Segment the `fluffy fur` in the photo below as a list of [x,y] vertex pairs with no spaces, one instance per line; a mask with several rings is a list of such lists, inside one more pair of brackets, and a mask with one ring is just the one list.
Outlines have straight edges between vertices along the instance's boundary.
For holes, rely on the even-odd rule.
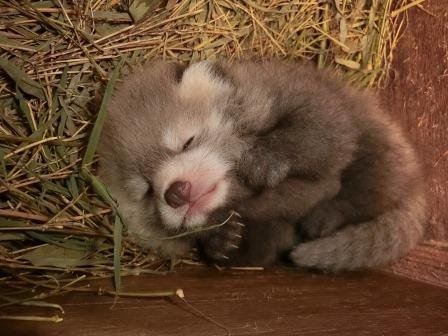
[[[187,67],[158,61],[135,71],[120,87],[111,102],[100,149],[100,174],[116,198],[132,233],[146,246],[159,249],[164,255],[181,253],[193,246],[198,246],[207,260],[230,265],[270,265],[288,256],[295,265],[330,270],[355,269],[384,265],[404,255],[423,236],[425,219],[425,199],[419,165],[414,152],[400,131],[382,111],[371,96],[348,87],[327,73],[316,71],[304,65],[271,61],[262,63],[198,62]],[[226,219],[232,208],[241,215],[220,228],[169,240],[158,239],[180,232],[218,223]],[[188,188],[173,196],[187,200],[171,206],[167,195],[176,181],[188,181]]]

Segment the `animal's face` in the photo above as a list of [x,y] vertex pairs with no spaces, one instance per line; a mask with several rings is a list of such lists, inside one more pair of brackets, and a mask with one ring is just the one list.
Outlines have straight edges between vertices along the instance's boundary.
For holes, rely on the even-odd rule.
[[198,63],[187,68],[180,79],[175,80],[175,76],[171,76],[172,68],[156,69],[148,74],[142,73],[128,81],[138,82],[136,88],[127,82],[117,93],[110,108],[110,115],[102,140],[100,174],[110,188],[131,227],[158,226],[171,231],[177,231],[192,228],[205,224],[210,213],[214,210],[225,205],[231,192],[237,184],[233,171],[242,149],[242,143],[231,121],[225,117],[225,110],[232,91],[231,85],[214,75],[208,63]]

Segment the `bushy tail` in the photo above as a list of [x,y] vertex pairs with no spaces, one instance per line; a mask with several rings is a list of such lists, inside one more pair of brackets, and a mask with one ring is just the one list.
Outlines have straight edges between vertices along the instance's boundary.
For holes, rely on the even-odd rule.
[[423,194],[415,194],[406,200],[402,200],[401,206],[385,213],[373,220],[345,227],[329,236],[310,241],[296,246],[290,256],[292,260],[297,266],[314,268],[332,271],[353,270],[381,266],[389,263],[403,256],[420,240],[424,233],[425,215],[425,198]]

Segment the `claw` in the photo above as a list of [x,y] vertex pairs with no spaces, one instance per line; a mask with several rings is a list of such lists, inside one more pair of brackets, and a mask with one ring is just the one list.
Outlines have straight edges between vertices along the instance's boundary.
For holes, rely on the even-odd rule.
[[242,227],[245,227],[245,224],[238,222],[236,222],[236,224]]
[[229,257],[225,255],[221,255],[221,258],[227,260],[229,259]]
[[232,234],[233,236],[238,238],[240,239],[243,237],[241,235],[237,234]]
[[240,247],[234,244],[231,244],[229,245],[235,249],[238,249]]

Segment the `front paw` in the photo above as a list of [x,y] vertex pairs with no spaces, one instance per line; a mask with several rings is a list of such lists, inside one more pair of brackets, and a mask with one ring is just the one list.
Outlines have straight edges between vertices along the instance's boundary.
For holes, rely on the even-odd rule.
[[279,157],[279,155],[266,149],[266,146],[261,145],[257,145],[246,151],[243,156],[240,165],[240,169],[241,173],[246,180],[248,184],[254,187],[269,187],[271,188],[276,186],[286,178],[289,172],[290,168],[289,164]]
[[198,245],[202,258],[209,263],[214,263],[222,265],[227,265],[232,258],[232,256],[239,248],[242,238],[244,226],[239,215],[228,211],[223,211],[213,215],[209,221],[210,225],[217,225],[224,223],[223,225],[205,232],[201,236],[198,240]]

